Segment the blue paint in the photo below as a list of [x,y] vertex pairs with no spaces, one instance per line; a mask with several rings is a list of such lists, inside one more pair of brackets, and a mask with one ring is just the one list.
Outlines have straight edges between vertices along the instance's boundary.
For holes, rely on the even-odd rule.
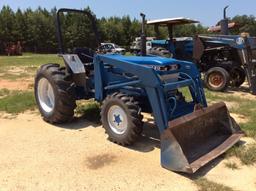
[[[152,110],[155,121],[160,132],[162,132],[168,127],[168,123],[170,120],[192,112],[195,104],[200,103],[204,106],[207,106],[205,97],[201,82],[200,74],[195,66],[192,62],[182,61],[174,59],[164,58],[155,56],[147,57],[136,57],[134,56],[128,57],[120,55],[113,55],[110,54],[106,55],[96,55],[94,61],[94,67],[95,75],[94,73],[95,87],[95,99],[101,102],[107,95],[117,91],[124,91],[129,94],[143,97],[147,97]],[[169,93],[183,87],[187,87],[190,89],[193,100],[192,102],[180,101],[176,100],[175,94],[169,95]],[[158,71],[152,68],[151,65],[160,66],[169,66],[174,65],[178,66],[175,70],[165,71]],[[166,82],[162,81],[162,75],[178,74],[178,76],[170,81]],[[174,101],[176,104],[175,108],[173,105]],[[117,117],[115,121],[119,121]]]
[[122,124],[122,121],[120,117],[120,115],[114,115],[114,122],[117,123],[118,127],[120,124],[121,122]]

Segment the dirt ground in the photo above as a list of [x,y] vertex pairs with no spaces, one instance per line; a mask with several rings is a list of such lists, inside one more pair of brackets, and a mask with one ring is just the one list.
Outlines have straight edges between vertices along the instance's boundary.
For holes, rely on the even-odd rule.
[[31,89],[33,84],[31,82],[32,80],[30,79],[26,79],[18,81],[13,81],[1,79],[0,80],[1,89],[16,90],[26,90]]
[[[16,118],[10,119],[3,115],[0,119],[0,191],[41,191],[45,190],[49,191],[92,190],[120,190],[124,191],[141,190],[166,190],[178,191],[183,190],[190,191],[199,190],[192,180],[196,177],[204,177],[212,181],[231,187],[235,190],[246,191],[256,191],[256,166],[243,166],[239,164],[239,170],[231,170],[224,165],[229,160],[234,160],[239,163],[238,159],[225,159],[219,158],[212,162],[192,176],[176,173],[161,168],[160,163],[160,156],[159,141],[155,137],[155,129],[149,124],[145,126],[145,135],[133,146],[129,148],[119,146],[108,141],[103,129],[100,125],[94,124],[82,119],[78,119],[71,123],[61,126],[55,126],[45,123],[37,113],[27,113],[18,115]],[[243,141],[248,142],[253,141],[247,138]]]

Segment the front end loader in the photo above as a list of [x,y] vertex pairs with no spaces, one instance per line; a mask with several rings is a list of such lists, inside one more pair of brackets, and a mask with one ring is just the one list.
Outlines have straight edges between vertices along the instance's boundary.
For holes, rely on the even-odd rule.
[[[65,67],[61,67],[57,64],[47,64],[40,67],[35,78],[35,95],[38,106],[44,120],[51,123],[62,123],[72,120],[76,104],[76,100],[93,98],[101,103],[101,117],[102,125],[111,141],[124,146],[133,144],[139,138],[143,130],[142,112],[147,112],[152,114],[160,134],[161,150],[161,165],[165,168],[174,171],[180,172],[193,173],[234,145],[244,135],[238,125],[230,115],[224,103],[218,103],[208,107],[202,86],[200,75],[195,65],[191,62],[154,56],[127,56],[112,54],[100,54],[88,48],[76,48],[73,53],[66,53],[63,47],[61,30],[58,31],[60,54],[63,58]],[[57,14],[58,29],[60,29],[60,16],[62,12],[87,14],[94,26],[96,22],[89,12],[70,9],[60,9]],[[182,95],[183,88],[187,88],[187,93],[191,99]],[[94,28],[96,35],[98,30]]]

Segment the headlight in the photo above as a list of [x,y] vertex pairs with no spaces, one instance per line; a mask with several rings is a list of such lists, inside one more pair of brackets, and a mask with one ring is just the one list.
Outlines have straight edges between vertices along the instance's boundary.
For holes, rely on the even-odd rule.
[[179,68],[177,64],[173,64],[175,65],[160,66],[152,66],[153,69],[159,71],[170,71],[177,70]]

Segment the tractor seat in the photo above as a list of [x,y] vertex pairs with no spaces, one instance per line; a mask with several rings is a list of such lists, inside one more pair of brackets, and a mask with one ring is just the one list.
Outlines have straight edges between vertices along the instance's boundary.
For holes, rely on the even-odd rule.
[[91,63],[93,62],[93,58],[95,53],[92,49],[86,48],[82,48],[78,47],[80,48],[74,48],[73,53],[78,55],[78,56],[82,62],[83,63]]

